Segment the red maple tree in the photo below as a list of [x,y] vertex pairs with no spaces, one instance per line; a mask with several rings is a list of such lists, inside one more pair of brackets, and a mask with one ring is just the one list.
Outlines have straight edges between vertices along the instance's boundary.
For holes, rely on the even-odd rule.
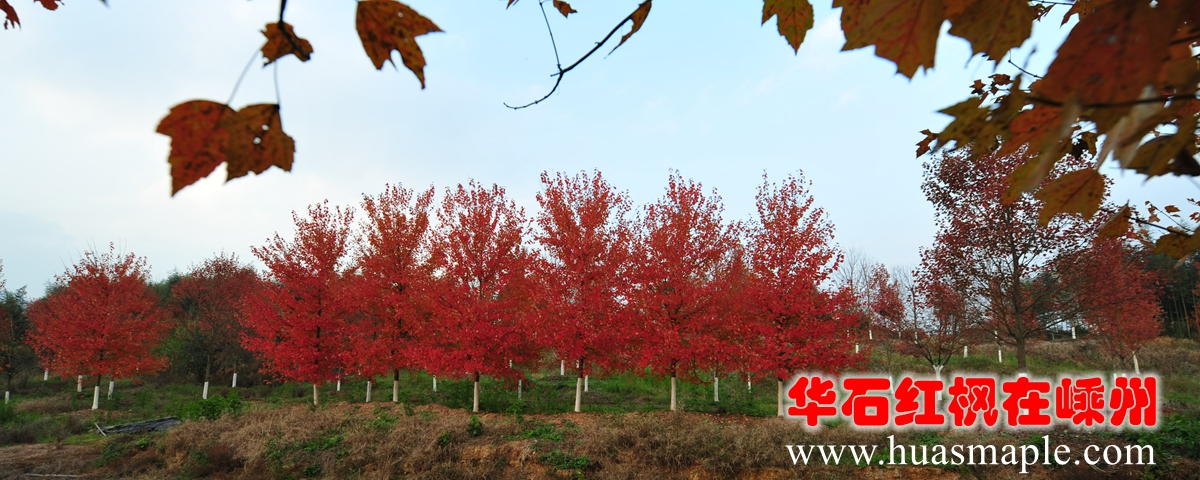
[[748,230],[749,269],[753,276],[746,296],[753,319],[753,335],[762,341],[755,349],[753,369],[777,380],[779,416],[783,414],[783,382],[802,370],[839,371],[860,359],[855,353],[847,331],[861,320],[853,312],[853,297],[848,289],[832,291],[821,288],[843,259],[832,242],[834,227],[821,208],[816,207],[803,177],[790,176],[779,184],[771,184],[765,174],[756,196],[758,218]]
[[[1093,234],[1100,219],[1084,220],[1078,215],[1056,215],[1043,211],[1044,200],[1011,187],[1004,178],[1037,154],[1021,149],[1005,155],[994,155],[983,161],[974,161],[965,153],[943,153],[925,166],[924,192],[934,207],[937,230],[934,247],[922,251],[922,264],[929,274],[962,295],[967,308],[977,313],[978,326],[985,331],[997,333],[999,341],[1015,347],[1018,370],[1025,372],[1027,345],[1070,316],[1057,311],[1062,306],[1060,292],[1066,287],[1052,280],[1052,259],[1078,248]],[[1052,182],[1067,172],[1075,173],[1086,161],[1068,156],[1056,164],[1043,181]]]
[[350,247],[350,233],[353,213],[350,209],[332,208],[326,202],[308,207],[308,218],[303,218],[292,212],[296,229],[294,241],[288,242],[277,234],[265,246],[251,248],[254,254],[267,268],[260,295],[252,296],[242,320],[247,331],[242,343],[263,361],[263,370],[282,379],[313,383],[313,401],[318,404],[318,387],[320,383],[334,380],[343,374],[348,348],[347,325],[359,310],[355,290],[345,271]]
[[523,210],[506,197],[504,189],[494,184],[489,188],[472,181],[466,186],[460,185],[447,193],[437,215],[439,227],[434,235],[431,261],[435,269],[430,298],[434,334],[427,337],[423,355],[426,369],[436,374],[450,376],[470,375],[474,382],[473,411],[479,411],[479,378],[484,375],[515,381],[524,378],[520,368],[537,360],[538,332],[533,322],[535,316],[528,307],[533,297],[530,269],[535,257],[523,247],[523,238],[529,226]]
[[236,373],[238,368],[250,364],[252,360],[240,342],[243,330],[239,317],[249,296],[257,294],[260,281],[253,269],[240,263],[236,255],[221,253],[194,267],[172,287],[169,302],[178,314],[177,332],[190,356],[202,361],[203,368],[202,381],[207,384],[214,368],[219,372]]
[[683,179],[676,171],[669,176],[665,197],[646,207],[635,244],[632,276],[635,287],[629,297],[642,325],[639,334],[643,340],[639,364],[654,373],[671,377],[671,411],[678,410],[677,378],[697,379],[699,373],[712,371],[723,359],[735,356],[746,333],[739,330],[744,326],[723,315],[731,310],[729,294],[729,272],[738,248],[738,226],[723,223],[721,198],[715,193],[707,197],[700,183]]
[[1100,337],[1102,347],[1122,363],[1132,359],[1135,371],[1141,373],[1136,356],[1140,348],[1162,333],[1162,306],[1157,300],[1158,274],[1145,268],[1144,252],[1137,251],[1118,238],[1099,238],[1085,248],[1064,257],[1058,262],[1058,273],[1069,284],[1074,286],[1070,292],[1074,305],[1087,328]]
[[399,186],[388,185],[378,197],[363,196],[362,208],[367,217],[362,226],[361,249],[356,260],[361,274],[359,285],[364,313],[351,328],[354,347],[349,360],[351,369],[369,379],[390,370],[393,374],[393,402],[398,401],[399,373],[401,369],[422,363],[416,351],[429,315],[422,302],[430,280],[430,211],[434,195],[434,188],[419,192]]
[[545,189],[536,196],[541,209],[536,220],[540,230],[536,237],[547,260],[541,264],[544,343],[554,349],[560,357],[576,367],[577,377],[574,411],[580,412],[584,376],[591,374],[594,370],[611,371],[623,368],[631,343],[636,337],[629,323],[628,311],[620,300],[627,297],[632,229],[626,218],[631,204],[625,194],[615,191],[598,171],[593,176],[583,172],[571,177],[559,173],[553,179],[544,171],[540,177]]
[[29,317],[32,328],[27,339],[44,366],[53,373],[65,377],[82,375],[96,378],[94,409],[97,405],[101,379],[105,376],[115,379],[154,373],[166,367],[166,360],[154,353],[169,329],[165,310],[160,306],[158,297],[148,286],[149,271],[145,259],[131,253],[122,255],[110,244],[108,253],[85,252],[82,258],[63,274],[57,276],[47,295],[30,306]]

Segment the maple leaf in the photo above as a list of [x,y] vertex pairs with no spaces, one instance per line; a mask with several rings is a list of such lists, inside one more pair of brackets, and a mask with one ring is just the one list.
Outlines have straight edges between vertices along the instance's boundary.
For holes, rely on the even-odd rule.
[[[561,0],[553,0],[553,6],[565,17],[563,18],[568,18],[568,15],[572,13],[578,13],[577,10],[573,9],[570,4],[565,1]],[[516,2],[510,2],[510,4]]]
[[1063,17],[1061,25],[1068,23],[1072,15],[1077,15],[1079,20],[1081,21],[1093,11],[1096,7],[1109,1],[1110,0],[1075,0]]
[[1068,96],[1076,95],[1084,105],[1116,103],[1138,99],[1145,87],[1154,83],[1166,58],[1165,51],[1181,18],[1162,3],[1156,7],[1147,2],[1130,1],[1109,3],[1101,6],[1081,21],[1063,43],[1043,79],[1038,82],[1037,94],[1056,101],[1065,101]]
[[633,22],[631,30],[629,32],[622,36],[620,41],[614,49],[610,53],[614,52],[618,48],[624,43],[635,33],[639,30],[647,18],[652,5],[652,0],[647,0],[639,5],[629,17]]
[[1035,8],[1026,0],[977,0],[969,3],[961,12],[952,16],[947,14],[951,22],[950,34],[966,39],[971,43],[973,53],[982,53],[987,59],[1000,60],[1012,49],[1020,46],[1031,34],[1033,22],[1037,14]]
[[[842,19],[846,40],[843,51],[875,45],[875,55],[895,62],[898,72],[912,79],[918,68],[933,68],[939,29],[945,18],[942,0],[873,0],[868,1],[844,1],[837,4],[843,8]],[[847,18],[851,20],[851,28],[847,28]]]
[[939,138],[939,134],[933,132],[928,129],[926,129],[919,132],[927,136],[925,138],[917,143],[917,157],[920,157],[931,150],[931,144]]
[[1125,205],[1111,217],[1098,229],[1097,234],[1100,237],[1117,237],[1125,235],[1130,230],[1132,212],[1128,205]]
[[[940,147],[953,141],[958,148],[973,144],[981,150],[990,150],[995,141],[996,131],[995,126],[988,121],[990,110],[981,106],[982,99],[978,98],[969,98],[959,103],[943,109],[938,112],[954,117],[950,124],[937,135],[937,146]],[[991,143],[987,142],[990,137]]]
[[53,11],[57,9],[62,0],[34,0],[41,4],[45,9]]
[[19,26],[20,24],[19,18],[14,8],[9,4],[7,0],[0,0],[0,11],[5,12],[5,20],[3,24],[4,29],[8,30],[10,24],[14,27]]
[[1080,213],[1085,219],[1089,219],[1096,213],[1104,197],[1106,187],[1104,176],[1094,169],[1088,168],[1070,172],[1055,179],[1036,193],[1035,198],[1044,202],[1043,206],[1039,215],[1039,223],[1044,226],[1048,224],[1050,219],[1058,213]]
[[813,8],[808,0],[764,0],[762,22],[763,24],[771,18],[776,16],[777,28],[780,35],[784,37],[796,52],[806,36],[807,31],[813,27]]
[[1178,232],[1169,232],[1157,238],[1153,252],[1156,254],[1164,254],[1173,258],[1182,259],[1188,256],[1190,253],[1200,249],[1200,235],[1189,235]]
[[426,64],[421,50],[416,41],[417,36],[442,31],[437,25],[408,6],[395,0],[366,0],[357,3],[356,20],[356,28],[365,51],[377,70],[381,70],[385,62],[394,62],[391,58],[391,50],[398,51],[405,66],[417,76],[423,89],[425,82],[423,69]]
[[219,125],[228,132],[227,157],[227,181],[245,175],[250,171],[258,175],[273,165],[286,171],[290,171],[293,161],[295,147],[293,139],[282,130],[280,116],[280,107],[275,104],[258,104],[244,107],[232,115],[225,116]]
[[280,23],[272,23],[267,25],[265,30],[261,32],[267,39],[261,50],[265,61],[264,65],[268,65],[278,59],[290,54],[295,56],[303,62],[310,60],[313,50],[311,44],[306,40],[297,36],[294,32],[292,25],[283,22],[283,29],[279,28]]
[[171,150],[167,161],[171,164],[172,196],[183,188],[210,174],[218,165],[226,161],[225,149],[228,144],[229,134],[221,125],[223,119],[233,115],[234,111],[225,104],[204,100],[193,100],[173,107],[168,114],[159,124],[156,131],[161,134],[171,137]]

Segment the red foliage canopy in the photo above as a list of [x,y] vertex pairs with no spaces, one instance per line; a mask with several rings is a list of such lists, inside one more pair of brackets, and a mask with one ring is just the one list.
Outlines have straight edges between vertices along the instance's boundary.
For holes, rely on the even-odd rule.
[[434,236],[432,262],[435,268],[430,306],[432,310],[436,334],[426,338],[429,350],[423,354],[427,369],[440,375],[455,376],[467,374],[516,379],[522,375],[520,370],[508,367],[510,361],[519,366],[536,360],[537,329],[532,323],[535,316],[530,310],[532,283],[528,273],[534,258],[523,246],[522,239],[528,227],[523,210],[506,198],[504,189],[496,185],[488,188],[473,181],[465,187],[461,185],[447,194],[438,213],[439,228]]
[[639,238],[634,247],[634,276],[636,287],[631,295],[631,302],[643,323],[643,345],[640,363],[656,373],[674,377],[693,377],[696,373],[712,371],[723,360],[734,357],[746,332],[740,330],[743,326],[722,314],[729,312],[729,271],[738,248],[737,226],[724,224],[721,217],[722,205],[719,195],[705,196],[701,184],[681,178],[677,172],[670,175],[666,195],[655,203],[646,206]]
[[631,207],[626,195],[616,191],[597,171],[593,177],[584,172],[569,178],[560,173],[553,178],[543,172],[541,179],[545,189],[536,196],[541,208],[536,221],[541,231],[536,237],[549,261],[543,263],[543,331],[546,335],[545,342],[572,365],[579,364],[579,376],[588,374],[594,364],[606,370],[620,368],[628,353],[628,344],[638,337],[629,322],[628,310],[621,300],[627,298],[632,229],[625,217]]
[[364,197],[362,207],[367,216],[363,226],[362,246],[357,260],[361,275],[359,286],[364,312],[351,330],[354,346],[350,360],[353,370],[370,376],[420,363],[421,356],[413,352],[420,347],[413,343],[413,339],[421,336],[424,326],[428,321],[427,309],[423,307],[422,300],[428,287],[431,272],[428,261],[430,244],[430,210],[434,194],[433,187],[423,192],[390,185],[377,197]]
[[260,281],[256,273],[249,267],[241,264],[235,255],[220,254],[204,261],[201,265],[195,267],[172,288],[171,304],[180,312],[180,325],[188,343],[187,348],[197,349],[205,359],[205,379],[213,366],[221,371],[235,368],[246,360],[246,354],[239,342],[243,330],[239,317],[249,296],[257,294]]
[[316,383],[333,380],[342,374],[348,348],[346,324],[358,310],[355,292],[343,271],[350,245],[350,230],[353,214],[351,210],[331,209],[326,202],[310,206],[307,220],[293,213],[296,230],[294,242],[285,241],[278,234],[265,246],[252,248],[253,253],[265,264],[267,277],[261,295],[253,296],[242,320],[247,330],[242,343],[263,361],[265,371],[287,380]]
[[56,283],[47,295],[30,306],[29,315],[32,327],[28,340],[46,368],[58,375],[65,376],[83,375],[99,377],[106,375],[116,378],[155,373],[166,366],[166,360],[152,353],[169,329],[165,312],[160,306],[158,296],[147,286],[148,270],[145,259],[132,254],[120,255],[110,243],[109,253],[85,252],[78,263],[56,278]]
[[756,348],[753,369],[783,381],[800,370],[811,369],[836,372],[862,359],[853,354],[853,347],[845,332],[860,320],[853,312],[853,298],[848,290],[830,292],[821,288],[843,259],[832,243],[834,226],[828,221],[823,210],[816,207],[803,179],[790,176],[780,184],[770,184],[765,174],[756,198],[758,220],[749,230],[749,268],[753,275],[748,297],[754,321],[753,328],[764,343]]

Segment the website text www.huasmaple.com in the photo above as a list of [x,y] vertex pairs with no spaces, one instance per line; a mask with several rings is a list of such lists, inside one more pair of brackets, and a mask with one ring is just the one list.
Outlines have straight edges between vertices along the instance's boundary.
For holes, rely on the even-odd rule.
[[1019,466],[1022,474],[1028,473],[1029,467],[1040,464],[1049,466],[1080,465],[1155,465],[1154,446],[1146,445],[1088,445],[1080,452],[1072,452],[1068,445],[1053,445],[1048,435],[1042,437],[1042,444],[1012,445],[934,445],[896,444],[894,436],[888,435],[889,444],[881,452],[878,445],[784,445],[794,465],[808,465],[815,464],[836,465],[844,462],[857,465],[909,466]]

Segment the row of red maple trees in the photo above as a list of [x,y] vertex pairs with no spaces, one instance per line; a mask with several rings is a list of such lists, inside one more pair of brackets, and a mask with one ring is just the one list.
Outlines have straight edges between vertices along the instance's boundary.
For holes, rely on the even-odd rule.
[[[167,365],[155,352],[173,327],[198,340],[189,344],[205,361],[205,381],[212,368],[237,371],[240,352],[251,352],[267,374],[282,380],[304,382],[316,384],[352,377],[369,378],[417,369],[445,377],[474,379],[477,410],[479,377],[488,375],[515,386],[525,375],[560,361],[579,378],[625,371],[670,377],[674,410],[676,382],[736,371],[781,383],[801,370],[837,371],[865,366],[871,340],[884,332],[940,370],[964,344],[991,341],[1019,344],[1054,325],[1042,317],[1048,312],[1121,341],[1142,342],[1115,348],[1127,354],[1160,333],[1153,279],[1141,269],[1133,248],[1118,238],[1079,242],[1096,222],[1035,226],[1029,232],[991,232],[986,241],[1045,236],[1043,230],[1056,229],[1057,258],[1018,273],[1017,282],[1033,292],[1053,278],[1058,308],[1033,305],[1050,299],[1018,300],[1014,310],[1001,305],[1013,293],[993,280],[989,292],[973,292],[953,263],[968,245],[948,237],[956,223],[977,221],[960,212],[939,220],[940,235],[911,282],[901,282],[880,265],[834,279],[845,258],[833,242],[834,226],[814,201],[802,176],[771,182],[765,175],[757,193],[757,217],[747,223],[723,220],[721,197],[677,173],[670,175],[664,196],[634,215],[631,200],[597,173],[543,175],[537,213],[530,220],[501,187],[473,182],[448,189],[437,204],[434,191],[389,186],[378,196],[364,196],[358,210],[321,203],[309,207],[306,215],[293,214],[296,229],[291,241],[277,234],[252,252],[266,268],[261,275],[231,255],[216,255],[180,278],[165,305],[150,287],[146,261],[131,253],[90,252],[63,275],[45,297],[29,304],[30,342],[45,369],[58,375],[119,378],[154,373]],[[985,189],[953,176],[954,156],[927,167],[927,195],[938,205],[936,188]],[[1014,220],[1003,203],[973,206],[987,219]],[[1015,320],[1026,332],[1004,325]]]

